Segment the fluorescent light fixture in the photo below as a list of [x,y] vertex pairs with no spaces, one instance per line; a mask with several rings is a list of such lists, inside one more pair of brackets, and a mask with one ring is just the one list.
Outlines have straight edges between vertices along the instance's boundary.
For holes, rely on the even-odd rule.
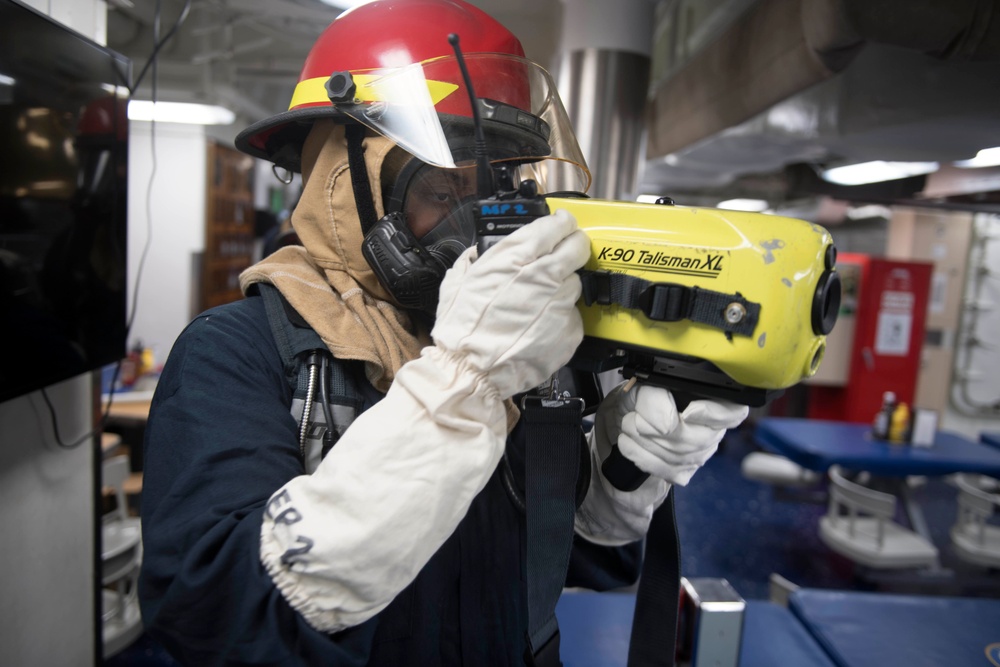
[[940,165],[936,162],[901,162],[872,161],[841,166],[828,169],[822,172],[823,180],[842,185],[858,185],[898,179],[906,177],[928,174],[937,170]]
[[766,200],[743,198],[736,198],[723,201],[717,204],[717,208],[731,210],[753,212],[761,212],[769,209],[769,204]]
[[850,220],[859,220],[880,218],[888,220],[892,216],[892,212],[890,208],[882,205],[862,205],[864,206],[850,207],[846,210],[845,216]]
[[953,162],[954,166],[964,168],[975,168],[995,166],[1000,165],[1000,147],[993,147],[980,150],[974,158],[967,160]]
[[225,125],[232,124],[235,120],[235,113],[221,106],[190,103],[164,102],[160,101],[156,102],[137,100],[131,100],[128,105],[128,116],[130,120],[135,120],[190,124],[211,125]]
[[12,86],[17,82],[14,78],[4,74],[0,74],[0,85]]
[[340,9],[346,10],[356,6],[368,3],[373,0],[319,0],[324,4]]

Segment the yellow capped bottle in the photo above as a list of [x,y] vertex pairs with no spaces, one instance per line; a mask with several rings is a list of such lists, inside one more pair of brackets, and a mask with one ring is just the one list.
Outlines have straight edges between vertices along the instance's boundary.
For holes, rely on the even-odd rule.
[[893,412],[890,421],[888,438],[890,442],[897,443],[902,443],[907,442],[909,437],[910,417],[910,411],[906,402],[900,402]]

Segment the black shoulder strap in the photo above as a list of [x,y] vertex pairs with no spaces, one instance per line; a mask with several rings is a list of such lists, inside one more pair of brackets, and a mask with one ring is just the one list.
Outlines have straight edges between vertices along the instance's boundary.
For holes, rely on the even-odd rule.
[[[582,409],[573,400],[545,400],[534,398],[522,405],[526,429],[525,494],[527,529],[528,649],[524,658],[528,667],[559,667],[562,663],[559,656],[559,629],[554,609],[564,586],[573,539],[573,519],[576,509],[575,490]],[[673,667],[675,660],[678,606],[680,599],[680,544],[674,507],[674,491],[672,487],[665,500],[655,512],[646,537],[646,547],[637,591],[628,656],[628,667]]]
[[675,487],[671,487],[666,499],[654,512],[646,538],[645,551],[640,580],[638,584],[627,666],[632,667],[673,667],[675,661],[680,592],[680,542],[677,527],[674,503]]
[[529,667],[557,667],[561,665],[559,654],[560,638],[555,611],[556,604],[565,585],[573,539],[583,404],[581,399],[545,399],[527,396],[521,404],[526,431],[525,475],[526,550],[526,578],[528,623],[525,662]]
[[[562,664],[559,655],[560,637],[554,608],[565,584],[574,529],[575,501],[575,483],[579,458],[575,450],[579,443],[582,409],[573,400],[548,400],[532,398],[521,405],[526,428],[525,495],[527,534],[528,637],[525,664],[531,667],[558,667]],[[644,559],[638,587],[627,663],[628,667],[674,667],[680,588],[680,548],[674,508],[674,488],[654,513],[646,539]]]

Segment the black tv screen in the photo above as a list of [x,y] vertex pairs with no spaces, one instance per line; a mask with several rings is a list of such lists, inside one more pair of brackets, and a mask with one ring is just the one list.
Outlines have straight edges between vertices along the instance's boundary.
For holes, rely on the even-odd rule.
[[126,342],[126,240],[128,131],[127,108],[131,61],[14,0],[0,0],[0,402],[100,367],[124,357]]

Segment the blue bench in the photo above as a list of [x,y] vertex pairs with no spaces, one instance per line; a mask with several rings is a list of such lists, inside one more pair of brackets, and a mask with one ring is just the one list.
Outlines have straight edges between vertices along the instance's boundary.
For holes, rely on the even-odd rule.
[[[626,667],[635,598],[632,594],[614,593],[567,592],[562,595],[556,609],[561,635],[561,656],[565,667]],[[827,657],[824,651],[788,609],[770,602],[749,600],[745,611],[739,667],[780,667],[786,665],[797,667],[834,667],[834,663]]]
[[[1000,599],[920,596],[810,589],[800,589],[791,594],[788,608],[766,601],[748,600],[745,609],[739,667],[883,667],[891,665],[947,667],[1000,665]],[[565,667],[626,667],[635,596],[623,593],[566,592],[560,599],[556,610],[561,632],[561,653]]]
[[789,609],[825,650],[839,667],[882,667],[889,665],[966,666],[1000,664],[1000,599],[924,596],[800,589],[789,598]]

